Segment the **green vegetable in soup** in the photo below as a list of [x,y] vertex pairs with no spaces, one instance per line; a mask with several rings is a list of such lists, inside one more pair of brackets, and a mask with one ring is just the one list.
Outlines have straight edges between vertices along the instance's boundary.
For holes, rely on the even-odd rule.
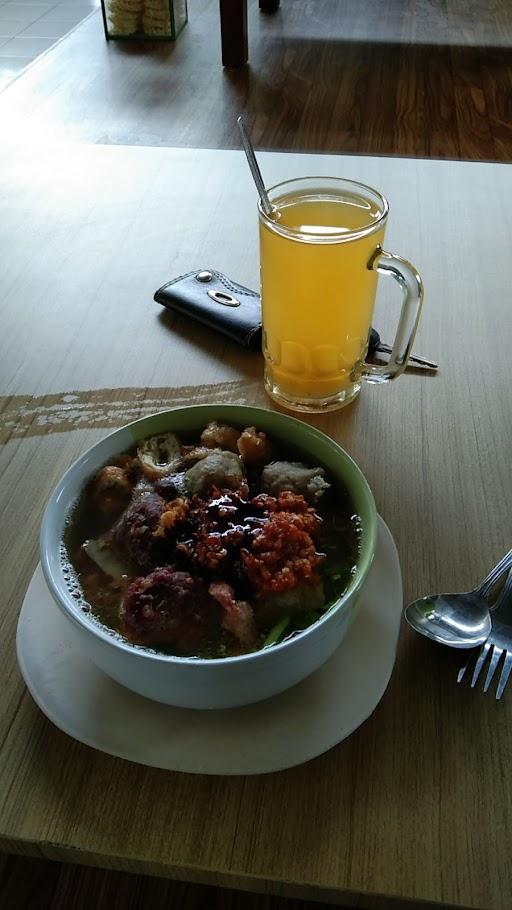
[[262,647],[267,648],[273,645],[277,644],[290,624],[291,618],[288,616],[277,622],[270,631],[265,639]]

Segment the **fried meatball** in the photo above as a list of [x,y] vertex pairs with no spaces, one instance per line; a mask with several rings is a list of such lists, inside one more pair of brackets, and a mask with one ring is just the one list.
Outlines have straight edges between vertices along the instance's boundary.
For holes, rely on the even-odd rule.
[[266,434],[260,431],[258,432],[255,427],[248,427],[243,431],[238,440],[237,445],[238,450],[244,461],[247,465],[256,467],[268,463],[272,457],[272,446]]
[[96,505],[100,511],[106,514],[120,511],[127,502],[133,490],[133,484],[129,479],[126,472],[123,467],[114,465],[105,465],[97,474],[92,482],[93,496]]
[[168,645],[181,654],[189,655],[219,632],[219,603],[209,594],[205,583],[185,572],[175,571],[168,566],[157,569],[145,577],[137,578],[128,586],[120,607],[120,619],[123,632],[131,642],[148,645]]
[[113,534],[114,543],[130,556],[138,564],[148,570],[159,564],[166,561],[166,540],[156,534],[159,527],[162,515],[168,508],[168,504],[162,497],[155,493],[144,493],[135,499],[124,512],[114,529]]
[[263,489],[275,496],[284,491],[290,491],[303,495],[309,502],[316,503],[330,486],[324,479],[325,472],[323,468],[319,467],[310,468],[301,463],[280,461],[270,463],[263,469],[261,477]]
[[240,436],[240,431],[228,425],[218,423],[214,421],[208,424],[201,434],[200,440],[203,445],[211,449],[216,448],[233,452],[238,453],[237,443]]
[[209,493],[213,488],[237,490],[241,487],[244,477],[240,457],[231,452],[213,452],[189,469],[185,475],[185,484],[189,494],[202,496]]

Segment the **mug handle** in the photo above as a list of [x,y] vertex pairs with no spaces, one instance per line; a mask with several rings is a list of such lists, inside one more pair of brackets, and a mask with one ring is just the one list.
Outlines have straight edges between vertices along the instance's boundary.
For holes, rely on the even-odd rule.
[[414,340],[423,302],[424,293],[422,281],[415,267],[408,261],[394,254],[386,252],[379,245],[368,264],[368,269],[375,270],[380,274],[390,276],[396,280],[403,292],[403,301],[400,316],[391,354],[388,363],[381,365],[374,365],[365,363],[362,378],[371,383],[383,383],[397,377],[405,370]]

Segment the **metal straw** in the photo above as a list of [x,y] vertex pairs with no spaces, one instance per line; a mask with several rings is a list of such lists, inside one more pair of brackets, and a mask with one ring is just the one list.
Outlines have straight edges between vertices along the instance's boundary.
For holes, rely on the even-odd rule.
[[266,215],[270,217],[276,210],[270,201],[264,185],[260,169],[256,159],[254,149],[244,124],[241,114],[237,120],[241,135],[244,149],[250,169],[260,197],[263,210]]

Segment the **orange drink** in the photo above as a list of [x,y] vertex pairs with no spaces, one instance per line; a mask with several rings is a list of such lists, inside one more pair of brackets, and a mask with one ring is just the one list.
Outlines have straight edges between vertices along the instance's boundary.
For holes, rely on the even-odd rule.
[[369,187],[336,178],[308,178],[275,186],[269,193],[275,211],[267,217],[260,208],[260,268],[266,389],[271,396],[285,405],[300,410],[323,410],[341,406],[354,398],[367,371],[365,361],[376,293],[377,277],[376,261],[380,259],[388,211],[387,200]]

